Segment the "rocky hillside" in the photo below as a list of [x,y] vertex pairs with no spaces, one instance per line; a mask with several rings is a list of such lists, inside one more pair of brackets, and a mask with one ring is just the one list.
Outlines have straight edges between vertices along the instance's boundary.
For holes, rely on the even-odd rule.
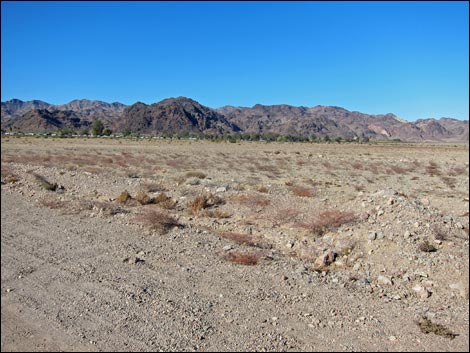
[[[27,113],[34,109],[46,109],[50,111],[49,116],[53,116],[57,114],[56,118],[60,119],[64,114],[58,114],[58,111],[69,111],[82,120],[86,125],[96,119],[100,119],[108,126],[113,127],[121,116],[126,105],[116,102],[110,103],[94,100],[74,100],[66,104],[56,105],[37,100],[29,101],[25,102],[17,99],[14,99],[9,101],[1,103],[1,117],[2,121],[12,119],[17,120]],[[34,132],[34,126],[24,126],[24,123],[19,124],[15,122],[13,125],[17,126],[21,125],[26,131]]]
[[182,97],[166,99],[154,104],[149,105],[139,102],[125,109],[118,127],[122,130],[126,129],[133,132],[146,133],[159,133],[163,132],[176,133],[196,132],[209,133],[215,133],[219,134],[236,132],[240,130],[235,124],[231,123],[221,114],[190,99]]
[[39,133],[56,132],[65,128],[69,128],[72,130],[77,130],[91,127],[92,122],[88,120],[79,117],[77,113],[67,110],[63,111],[59,110],[33,109],[18,117],[9,119],[2,123],[2,129],[8,129],[17,130],[25,132],[35,132]]
[[[35,133],[40,126],[50,132],[60,129],[58,124],[50,124],[51,118],[60,121],[64,118],[72,115],[80,121],[78,128],[88,127],[95,119],[101,119],[106,126],[117,132],[124,131],[146,134],[173,133],[202,133],[221,134],[241,132],[245,133],[286,135],[325,138],[325,137],[350,139],[367,137],[373,139],[399,139],[405,141],[443,141],[456,142],[469,140],[469,129],[468,120],[463,121],[449,118],[433,119],[422,119],[415,122],[407,122],[390,113],[382,115],[371,115],[332,106],[299,107],[287,105],[273,105],[269,106],[258,104],[252,107],[239,107],[227,106],[215,109],[204,106],[190,98],[180,97],[166,99],[150,105],[139,102],[129,106],[117,102],[111,103],[81,99],[62,105],[54,105],[38,100],[25,102],[15,99],[2,103],[2,128]],[[45,121],[30,123],[32,117],[44,117]],[[37,109],[49,111],[39,113]],[[68,121],[61,122],[68,127]],[[65,114],[59,112],[70,112]]]

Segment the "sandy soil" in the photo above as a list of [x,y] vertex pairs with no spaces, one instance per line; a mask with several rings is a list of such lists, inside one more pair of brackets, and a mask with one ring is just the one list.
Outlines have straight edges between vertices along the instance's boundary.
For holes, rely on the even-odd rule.
[[[375,145],[228,143],[178,141],[87,139],[2,138],[1,243],[1,351],[452,351],[469,351],[468,243],[468,145]],[[239,253],[245,261],[254,253],[256,264],[248,265],[230,261]],[[426,318],[432,332],[426,334],[419,326]],[[137,202],[159,198],[163,193],[169,202]],[[123,202],[120,195],[126,189],[133,198]],[[194,200],[206,196],[202,208]],[[162,215],[173,218],[167,228]]]

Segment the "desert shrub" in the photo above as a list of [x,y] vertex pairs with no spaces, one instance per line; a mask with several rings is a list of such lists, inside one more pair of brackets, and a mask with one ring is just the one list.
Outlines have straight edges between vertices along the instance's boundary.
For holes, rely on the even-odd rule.
[[127,190],[124,190],[116,199],[116,201],[121,204],[125,204],[126,203],[130,200],[133,199]]
[[422,320],[416,323],[419,327],[421,331],[422,332],[426,334],[431,333],[452,339],[453,339],[458,335],[451,331],[447,328],[439,324],[434,323],[430,320],[426,318],[422,318]]
[[314,195],[314,191],[311,189],[306,187],[300,186],[294,186],[291,188],[291,192],[295,195],[301,197],[313,197]]
[[232,252],[224,253],[223,258],[227,261],[233,262],[238,264],[249,265],[256,265],[258,262],[260,258],[259,254],[255,252],[239,251],[230,251]]
[[270,204],[270,200],[265,196],[264,195],[252,194],[247,194],[243,195],[239,195],[234,197],[233,199],[238,202],[247,206],[253,207],[254,206],[266,206]]
[[241,233],[231,232],[220,232],[219,235],[224,238],[233,241],[237,244],[263,248],[271,248],[271,246],[264,241],[258,236],[253,236],[255,235]]
[[178,227],[182,225],[176,220],[176,219],[169,215],[159,211],[155,210],[146,210],[136,217],[135,221],[142,224],[151,230],[159,232],[160,234],[164,234],[174,227]]
[[192,200],[187,203],[187,207],[190,213],[193,214],[197,214],[202,210],[211,207],[219,205],[225,203],[223,199],[216,195],[210,194],[206,194],[208,195],[200,195],[196,197]]
[[191,172],[187,172],[186,175],[187,178],[193,177],[197,178],[202,179],[206,178],[206,174],[203,173],[199,171],[189,171]]
[[308,229],[315,235],[320,235],[324,234],[327,230],[333,230],[339,228],[341,225],[349,223],[354,222],[357,218],[353,212],[336,210],[329,210],[322,212],[310,222],[296,224],[300,227]]
[[135,199],[142,205],[147,205],[153,203],[154,203],[155,199],[150,197],[148,194],[142,191],[140,191],[136,194]]
[[426,240],[426,241],[421,242],[418,247],[420,251],[425,252],[433,252],[437,251],[437,248],[435,247]]
[[354,162],[350,165],[355,169],[363,169],[363,167],[362,163],[358,162]]
[[425,168],[426,174],[427,174],[432,177],[432,176],[439,175],[440,175],[440,171],[438,166],[435,162],[431,161],[430,161],[428,165]]
[[155,183],[145,182],[141,187],[142,191],[150,192],[152,193],[157,192],[166,191],[166,187],[160,183]]
[[16,176],[12,175],[9,175],[5,177],[3,181],[6,183],[14,183],[18,181],[19,180]]
[[259,186],[261,187],[258,187],[257,191],[263,193],[268,193],[268,188],[264,186]]
[[452,189],[455,188],[456,184],[456,179],[452,177],[445,176],[441,176],[441,180],[446,184],[446,186]]
[[162,192],[154,199],[154,203],[161,207],[165,209],[173,209],[176,207],[177,203],[177,201],[173,200],[173,199]]
[[32,173],[39,185],[45,189],[51,191],[56,191],[58,188],[58,184],[49,182],[45,177],[36,173]]
[[222,211],[219,209],[211,210],[208,209],[204,210],[204,216],[211,218],[215,218],[220,219],[230,218],[232,216],[230,213]]
[[434,226],[432,229],[433,234],[435,239],[438,240],[442,241],[447,239],[447,235],[445,231],[441,228],[437,226]]
[[111,202],[106,202],[92,201],[91,203],[91,207],[98,210],[101,214],[108,216],[113,216],[120,213],[128,213],[130,212],[116,205]]

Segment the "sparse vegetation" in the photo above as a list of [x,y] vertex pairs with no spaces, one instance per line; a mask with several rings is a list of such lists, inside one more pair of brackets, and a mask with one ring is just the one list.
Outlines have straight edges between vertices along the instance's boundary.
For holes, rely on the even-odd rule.
[[298,224],[299,227],[308,229],[310,231],[315,235],[323,235],[326,231],[330,231],[339,228],[341,225],[353,222],[357,219],[353,212],[346,211],[332,210],[329,210],[322,212],[312,221]]
[[145,210],[140,213],[135,219],[136,222],[141,224],[153,231],[155,231],[161,234],[165,234],[171,229],[175,227],[181,227],[181,224],[173,217],[167,214],[160,211],[154,210]]
[[231,251],[224,254],[223,257],[226,261],[234,262],[235,263],[245,265],[250,265],[250,266],[258,264],[260,258],[259,254],[255,252],[241,251]]
[[417,324],[422,332],[426,334],[431,333],[451,339],[455,339],[454,338],[459,335],[454,333],[453,332],[444,326],[439,324],[437,324],[426,318],[422,318]]

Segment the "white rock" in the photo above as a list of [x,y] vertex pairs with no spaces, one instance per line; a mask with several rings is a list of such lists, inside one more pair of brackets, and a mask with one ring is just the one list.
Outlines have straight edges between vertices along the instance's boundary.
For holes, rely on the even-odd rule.
[[385,276],[381,275],[380,274],[377,278],[378,283],[384,285],[393,285],[393,283],[391,279]]

